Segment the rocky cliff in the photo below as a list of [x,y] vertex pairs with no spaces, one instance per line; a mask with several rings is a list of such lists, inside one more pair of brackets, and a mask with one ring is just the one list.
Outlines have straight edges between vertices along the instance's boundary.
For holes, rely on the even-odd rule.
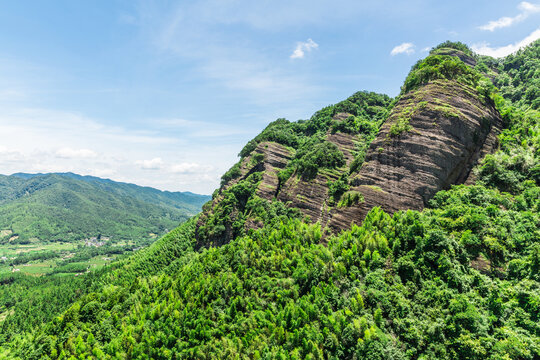
[[[358,223],[372,207],[379,206],[389,213],[404,209],[422,209],[438,190],[449,189],[451,185],[463,183],[473,176],[472,169],[484,155],[494,151],[497,145],[497,136],[502,128],[502,120],[492,103],[483,103],[471,88],[452,81],[440,80],[428,84],[401,97],[375,139],[371,144],[364,163],[359,171],[351,177],[352,189],[363,194],[364,202],[350,209],[338,210],[330,222],[330,226],[337,230],[346,226],[353,222]],[[394,132],[394,126],[405,117],[409,125],[399,133]]]
[[240,161],[224,178],[223,183],[199,220],[197,236],[199,246],[220,245],[250,229],[260,227],[263,222],[273,220],[264,212],[275,211],[253,206],[254,199],[267,201],[271,204],[297,209],[312,222],[319,222],[331,232],[337,232],[363,220],[371,208],[378,206],[391,213],[402,209],[423,209],[436,192],[473,179],[472,170],[483,156],[497,148],[497,136],[502,128],[502,120],[490,98],[483,92],[481,84],[485,79],[474,67],[476,62],[474,57],[452,48],[443,48],[436,51],[414,67],[406,81],[401,95],[393,101],[367,93],[358,93],[345,101],[316,113],[312,119],[296,123],[280,122],[273,124],[245,147]]

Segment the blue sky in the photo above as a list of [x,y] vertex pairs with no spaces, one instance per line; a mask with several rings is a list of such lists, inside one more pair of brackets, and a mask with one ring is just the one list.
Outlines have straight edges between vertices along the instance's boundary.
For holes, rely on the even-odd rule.
[[0,173],[70,171],[166,189],[210,193],[218,186],[220,175],[235,162],[243,145],[257,134],[271,121],[279,117],[295,120],[308,117],[321,107],[337,102],[360,90],[370,90],[395,96],[411,66],[427,54],[426,49],[446,40],[459,40],[471,45],[479,52],[495,56],[503,56],[540,37],[540,3],[503,0],[435,1],[419,0],[397,1],[291,1],[196,0],[192,1],[36,1],[0,1]]

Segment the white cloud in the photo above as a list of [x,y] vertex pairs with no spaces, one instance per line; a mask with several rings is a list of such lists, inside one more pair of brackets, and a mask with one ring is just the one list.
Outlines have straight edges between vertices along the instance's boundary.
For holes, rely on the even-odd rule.
[[298,42],[296,47],[292,54],[290,56],[291,59],[297,59],[304,58],[306,52],[310,52],[314,49],[317,49],[319,45],[316,43],[310,38],[305,42]]
[[533,32],[525,38],[515,43],[504,46],[498,47],[491,47],[489,43],[472,44],[472,49],[478,54],[491,56],[497,58],[503,57],[513,53],[526,46],[530,44],[536,40],[540,38],[540,28]]
[[532,4],[527,2],[523,2],[519,4],[518,8],[523,11],[526,12],[532,13],[536,12],[540,12],[540,4]]
[[89,149],[73,149],[68,147],[64,147],[56,151],[56,156],[60,158],[68,159],[87,158],[93,158],[97,157],[97,153]]
[[9,155],[17,154],[18,152],[18,151],[11,149],[10,149],[5,146],[0,145],[0,155],[4,156]]
[[414,49],[415,45],[413,43],[405,42],[393,48],[390,54],[393,56],[404,53],[408,55],[412,54],[416,51]]
[[195,163],[186,163],[188,162],[184,163],[175,164],[170,167],[170,171],[174,173],[184,174],[201,173],[207,172],[211,170],[212,170],[212,168],[208,166],[203,166],[199,164]]
[[522,2],[518,5],[518,9],[522,11],[517,15],[513,17],[502,17],[496,20],[490,21],[486,24],[479,27],[482,30],[493,31],[497,29],[511,26],[524,20],[530,15],[536,13],[540,13],[540,4],[532,4],[528,2]]
[[[253,42],[254,33],[261,30],[275,32],[280,32],[291,26],[296,27],[321,20],[355,18],[352,13],[354,7],[358,13],[370,5],[366,4],[350,4],[335,10],[335,3],[329,4],[322,1],[310,2],[308,7],[304,2],[279,0],[273,3],[241,1],[241,7],[238,0],[198,0],[190,2],[170,3],[144,2],[138,7],[137,22],[141,37],[157,49],[159,54],[173,55],[180,61],[186,61],[193,67],[189,69],[189,74],[225,90],[222,96],[239,98],[250,105],[266,106],[279,104],[280,109],[293,103],[296,111],[300,108],[300,101],[310,101],[314,96],[320,94],[322,88],[327,89],[327,84],[321,85],[314,84],[314,78],[308,69],[302,69],[291,67],[289,62],[284,62],[276,54],[295,50],[282,48],[287,44]],[[250,30],[233,34],[222,29],[232,25],[240,25]],[[312,39],[305,42],[313,53],[315,43]],[[304,57],[309,57],[308,50],[301,48]]]
[[[174,119],[164,122],[165,129],[158,127],[145,131],[135,130],[143,126],[120,127],[107,125],[99,119],[88,118],[84,115],[67,111],[45,109],[23,108],[0,106],[0,134],[13,134],[13,136],[5,136],[0,145],[0,174],[10,174],[18,172],[72,172],[83,175],[91,175],[173,191],[188,191],[210,194],[218,185],[220,176],[235,162],[239,147],[233,143],[221,144],[201,142],[196,146],[186,146],[181,138],[186,136],[186,129],[182,126],[187,126],[191,137],[200,136],[196,131],[204,132],[210,126],[206,125],[197,131],[197,122]],[[174,125],[179,126],[178,130],[170,129]],[[152,157],[147,154],[155,154],[161,157]],[[181,136],[173,136],[177,131]],[[225,127],[217,129],[227,131]]]
[[158,157],[148,160],[139,160],[135,162],[138,165],[140,165],[141,169],[148,170],[160,170],[163,165],[163,160],[159,157]]
[[255,103],[260,105],[277,104],[281,107],[286,103],[296,102],[304,99],[309,95],[320,92],[323,87],[310,83],[309,79],[298,73],[293,73],[287,69],[274,66],[258,56],[249,59],[251,55],[246,53],[244,58],[239,58],[236,54],[231,56],[227,55],[214,55],[215,61],[209,61],[199,68],[206,77],[215,81],[235,93],[240,93],[244,99],[249,98]]
[[[88,147],[94,147],[89,144],[98,142],[102,145],[108,145],[120,143],[143,144],[153,144],[174,143],[178,140],[171,137],[159,136],[150,132],[131,130],[121,127],[107,125],[78,113],[66,111],[35,108],[16,108],[12,109],[1,109],[0,116],[0,129],[4,127],[32,133],[39,141],[28,137],[24,139],[28,145],[41,144],[47,141],[52,143],[54,138],[69,139],[70,134],[72,136],[71,145],[65,147],[78,148],[77,143],[83,142]],[[44,132],[53,136],[48,139],[43,138]]]

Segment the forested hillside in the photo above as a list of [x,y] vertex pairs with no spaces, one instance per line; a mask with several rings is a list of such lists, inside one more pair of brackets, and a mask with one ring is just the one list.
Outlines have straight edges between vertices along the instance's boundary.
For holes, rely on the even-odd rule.
[[207,196],[185,193],[163,192],[155,189],[90,177],[85,177],[73,174],[41,174],[35,175],[18,173],[11,176],[0,176],[0,218],[1,242],[22,244],[40,241],[71,241],[94,237],[101,235],[116,241],[140,238],[149,238],[151,234],[161,234],[167,229],[171,229],[200,211],[202,205],[208,200]]
[[[138,359],[540,359],[540,120],[538,97],[540,89],[540,40],[523,50],[499,60],[474,54],[465,44],[447,42],[438,46],[412,68],[397,99],[362,91],[341,103],[322,109],[308,121],[291,122],[281,119],[271,124],[242,150],[239,163],[223,176],[222,185],[199,218],[193,218],[145,249],[102,270],[91,282],[80,286],[84,295],[50,321],[21,332],[14,327],[2,345],[3,357],[21,359],[59,358]],[[398,193],[400,174],[396,169],[403,170],[403,194]],[[434,133],[442,141],[437,146],[429,145]],[[322,207],[314,207],[313,197],[321,200]],[[451,168],[441,162],[451,158]]]
[[155,241],[157,237],[174,228],[198,212],[209,197],[192,193],[166,192],[151,188],[69,173],[57,174],[18,174],[0,177],[0,343],[9,342],[13,336],[50,320],[95,285],[94,280],[99,278],[100,268]]

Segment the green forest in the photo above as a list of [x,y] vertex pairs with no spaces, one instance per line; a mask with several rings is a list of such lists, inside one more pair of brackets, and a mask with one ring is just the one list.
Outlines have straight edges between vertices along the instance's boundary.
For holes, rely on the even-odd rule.
[[7,343],[14,334],[30,330],[51,319],[88,291],[94,275],[102,267],[152,243],[158,237],[200,211],[202,205],[210,197],[188,193],[163,192],[155,189],[70,173],[58,174],[18,174],[0,177],[0,315],[1,327],[0,342]]
[[92,177],[67,173],[65,174],[15,174],[11,176],[0,176],[0,243],[25,244],[41,241],[46,242],[62,241],[67,242],[103,235],[115,241],[148,238],[150,233],[161,234],[177,226],[179,222],[184,221],[199,212],[201,207],[210,197],[188,193],[178,193],[164,192],[154,189]]
[[[222,189],[213,194],[217,204],[207,203],[201,215],[193,217],[146,248],[84,276],[64,281],[58,277],[33,285],[34,279],[19,279],[20,274],[0,277],[0,357],[18,359],[435,359],[540,359],[540,40],[502,60],[475,54],[463,43],[447,42],[432,49],[430,54],[412,67],[397,98],[361,91],[346,100],[316,112],[311,119],[294,122],[278,118],[241,150],[239,162],[222,177]],[[278,175],[280,182],[293,176],[310,182],[318,172],[344,168],[343,154],[322,136],[329,132],[355,134],[359,143],[347,176],[363,164],[366,151],[401,96],[432,82],[443,80],[471,87],[485,104],[494,104],[504,123],[496,153],[486,155],[474,171],[475,183],[455,185],[436,194],[422,211],[404,210],[389,214],[374,206],[362,223],[333,234],[278,200],[268,201],[255,194],[264,172],[254,172],[240,179],[242,160],[264,161],[253,153],[259,143],[269,140],[294,150],[294,155]],[[362,200],[361,195],[348,192],[350,181],[345,176],[328,185],[335,206],[346,206]],[[406,114],[390,127],[390,137],[400,137],[410,130]],[[234,236],[230,241],[213,246],[228,228]],[[462,61],[464,55],[476,59],[474,68]],[[245,224],[254,219],[263,226],[247,229]],[[342,121],[335,121],[335,114],[353,114]],[[205,223],[196,229],[204,215]]]

